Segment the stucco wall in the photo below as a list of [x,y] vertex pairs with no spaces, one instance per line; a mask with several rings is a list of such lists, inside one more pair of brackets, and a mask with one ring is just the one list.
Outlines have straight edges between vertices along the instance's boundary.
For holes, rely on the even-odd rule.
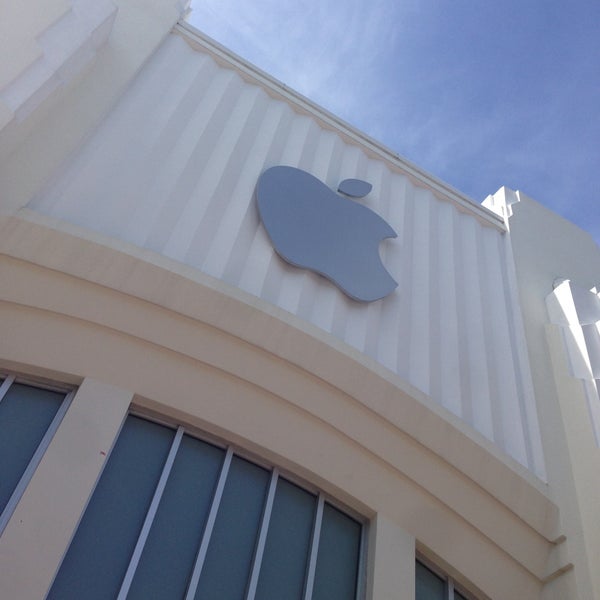
[[[243,63],[232,58],[227,61],[208,45],[199,48],[187,30],[169,37],[144,68],[118,104],[78,153],[63,165],[53,181],[28,204],[29,208],[175,259],[271,303],[316,326],[392,371],[459,417],[543,480],[545,473],[524,340],[503,224],[480,208],[436,190],[434,181],[418,182],[396,162],[349,137],[352,132],[332,126],[318,109],[283,96],[278,85],[252,77]],[[380,254],[399,287],[385,299],[368,305],[352,301],[320,276],[289,266],[275,253],[257,214],[253,193],[259,176],[266,168],[279,164],[297,166],[317,176],[333,189],[345,178],[364,178],[375,186],[363,203],[385,218],[398,233],[398,239],[382,241]]]
[[[596,537],[580,534],[592,525],[594,498],[582,484],[596,467],[586,436],[575,439],[583,420],[560,404],[573,384],[558,366],[558,391],[536,388],[544,435],[560,434],[544,448],[553,461],[550,487],[543,483],[544,467],[510,248],[502,221],[458,194],[183,26],[161,46],[186,4],[168,0],[118,0],[115,23],[96,60],[54,91],[20,121],[11,114],[0,136],[0,369],[82,386],[20,502],[0,542],[1,596],[44,597],[83,508],[131,399],[138,409],[220,439],[327,492],[370,521],[367,597],[414,599],[414,547],[482,598],[588,598],[597,585],[588,565],[597,554]],[[359,176],[376,184],[366,203],[390,221],[399,234],[398,245],[382,245],[382,256],[402,287],[388,304],[354,305],[328,284],[278,262],[253,212],[252,193],[260,170],[276,160],[300,165],[335,187],[343,177]],[[35,62],[38,35],[68,13],[69,2],[53,2],[38,16],[32,4],[12,9],[28,33],[12,69],[21,72]],[[537,377],[536,384],[549,375],[547,350]],[[155,225],[160,244],[149,243],[148,231]],[[7,70],[3,82],[16,80]],[[214,114],[222,101],[224,114]]]
[[600,529],[598,525],[598,506],[600,502],[600,451],[596,443],[584,381],[575,377],[569,366],[568,348],[563,337],[562,325],[551,324],[545,300],[553,294],[553,288],[560,280],[569,279],[575,286],[588,290],[600,283],[600,250],[591,236],[522,193],[504,190],[495,195],[500,204],[507,203],[511,214],[509,222],[527,338],[548,470],[549,492],[560,507],[569,549],[575,565],[574,572],[581,598],[600,598],[600,576],[596,557],[600,555]]
[[11,58],[2,62],[0,93],[0,187],[3,193],[0,211],[6,213],[24,205],[106,113],[114,103],[130,80],[186,10],[187,2],[175,0],[52,0],[44,3],[24,2],[5,2],[2,7],[3,56]]
[[[231,295],[189,270],[179,271],[173,261],[157,264],[33,222],[10,219],[2,229],[1,317],[6,333],[0,341],[0,359],[4,366],[78,382],[86,376],[136,395],[135,405],[224,439],[316,485],[366,517],[388,519],[405,533],[380,540],[381,549],[391,544],[401,550],[395,559],[382,550],[376,570],[397,561],[414,566],[414,555],[406,557],[406,535],[417,539],[421,549],[451,566],[468,586],[482,589],[488,597],[538,598],[545,579],[564,566],[557,557],[559,531],[556,508],[544,495],[543,486],[524,469],[520,472],[460,427],[460,420],[451,425],[417,390],[389,377],[376,364],[330,346],[318,333],[281,313],[271,315],[262,301],[255,305],[247,294]],[[389,588],[384,577],[379,583],[381,591]],[[33,543],[23,537],[17,544]]]

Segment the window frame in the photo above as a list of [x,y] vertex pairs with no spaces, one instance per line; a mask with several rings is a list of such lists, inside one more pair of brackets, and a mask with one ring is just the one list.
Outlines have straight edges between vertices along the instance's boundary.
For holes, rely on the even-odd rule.
[[476,596],[471,592],[469,591],[454,578],[436,564],[421,553],[418,550],[415,554],[415,569],[417,563],[421,563],[424,567],[428,569],[437,576],[444,581],[444,600],[454,600],[454,593],[455,591],[463,596],[467,600],[486,600],[486,597]]
[[171,428],[175,431],[180,427],[184,428],[184,433],[204,442],[211,444],[224,450],[231,448],[235,455],[267,470],[271,471],[276,468],[280,476],[301,488],[317,496],[322,494],[326,502],[360,523],[363,528],[363,538],[364,536],[364,528],[369,526],[370,520],[366,516],[342,501],[336,498],[314,484],[291,471],[234,442],[230,442],[224,437],[209,432],[203,429],[144,407],[137,403],[135,397],[124,419],[131,415]]
[[[173,449],[178,447],[184,434],[217,447],[224,451],[225,456],[241,458],[269,471],[270,475],[264,507],[266,513],[267,499],[272,486],[274,495],[277,481],[281,478],[314,495],[321,513],[325,503],[340,511],[361,525],[361,533],[359,543],[355,600],[366,600],[368,538],[370,522],[368,518],[304,479],[237,444],[192,425],[136,404],[135,397],[124,417],[90,493],[86,503],[55,573],[49,589],[51,589],[98,484],[101,478],[126,421],[129,416],[140,418],[173,429],[174,437],[170,451],[153,494],[151,504],[147,512],[117,598],[126,597],[136,571],[138,563],[164,491],[177,450],[174,451],[170,466],[165,470]],[[255,557],[260,544],[265,517],[264,512],[260,522],[254,550]],[[250,569],[246,598],[253,598],[249,593],[255,568],[254,557]],[[308,560],[312,560],[314,531],[312,532]],[[314,564],[312,569],[313,583],[318,547],[314,549]],[[305,591],[303,600],[309,599]],[[215,516],[219,505],[220,501],[216,504]],[[259,576],[260,564],[255,575]],[[264,533],[265,540],[268,527]],[[210,543],[210,536],[206,543]],[[180,441],[175,441],[178,436]]]
[[72,386],[55,383],[45,380],[13,373],[1,370],[0,377],[4,379],[0,385],[0,404],[13,384],[21,384],[36,388],[66,394],[57,412],[52,420],[20,478],[0,516],[0,536],[3,534],[18,504],[59,427],[71,404],[76,391]]

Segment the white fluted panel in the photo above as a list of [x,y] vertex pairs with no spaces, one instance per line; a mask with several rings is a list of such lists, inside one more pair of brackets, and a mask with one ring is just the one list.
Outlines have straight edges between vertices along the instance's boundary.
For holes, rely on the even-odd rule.
[[[237,70],[219,65],[208,55],[192,49],[182,38],[170,36],[102,125],[30,208],[150,249],[204,271],[303,318],[369,356],[425,392],[541,476],[544,468],[536,441],[539,437],[536,415],[524,409],[532,403],[527,394],[527,368],[516,366],[519,325],[513,322],[517,303],[507,284],[509,264],[502,232],[417,184],[387,162],[369,156],[365,150],[290,103],[274,97],[271,90],[243,78]],[[398,233],[398,238],[381,242],[381,257],[400,287],[389,297],[371,304],[353,302],[322,277],[286,264],[276,255],[258,218],[253,188],[264,169],[280,164],[295,166],[312,173],[334,189],[345,178],[367,179],[374,189],[363,202],[385,218]]]

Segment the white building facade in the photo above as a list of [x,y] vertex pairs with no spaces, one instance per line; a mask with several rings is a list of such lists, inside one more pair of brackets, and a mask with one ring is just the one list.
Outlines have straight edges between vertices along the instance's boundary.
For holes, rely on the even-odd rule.
[[[6,462],[0,509],[0,596],[8,598],[458,598],[596,598],[600,592],[600,577],[593,565],[600,543],[597,523],[600,342],[599,249],[586,235],[524,197],[503,188],[481,207],[235,56],[184,22],[185,6],[164,0],[94,3],[55,0],[43,11],[13,8],[12,22],[27,33],[14,42],[14,62],[0,74],[0,123],[1,257],[0,430]],[[352,300],[321,275],[289,265],[277,254],[258,214],[255,190],[260,174],[278,164],[303,169],[334,191],[343,179],[361,179],[373,187],[359,202],[381,216],[399,235],[380,244],[380,257],[399,287],[372,304]]]

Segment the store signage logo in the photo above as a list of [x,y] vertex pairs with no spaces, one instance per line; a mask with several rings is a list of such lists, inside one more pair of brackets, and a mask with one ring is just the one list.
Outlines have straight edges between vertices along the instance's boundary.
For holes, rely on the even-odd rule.
[[[295,266],[311,270],[328,278],[352,299],[365,302],[375,301],[388,295],[398,286],[382,263],[379,254],[379,243],[384,239],[398,236],[389,224],[372,210],[336,193],[315,177],[303,170],[287,166],[276,166],[265,171],[259,179],[256,191],[259,214],[276,251],[284,260]],[[338,190],[347,196],[359,198],[369,193],[372,186],[366,182],[354,179],[346,179],[340,185]]]

